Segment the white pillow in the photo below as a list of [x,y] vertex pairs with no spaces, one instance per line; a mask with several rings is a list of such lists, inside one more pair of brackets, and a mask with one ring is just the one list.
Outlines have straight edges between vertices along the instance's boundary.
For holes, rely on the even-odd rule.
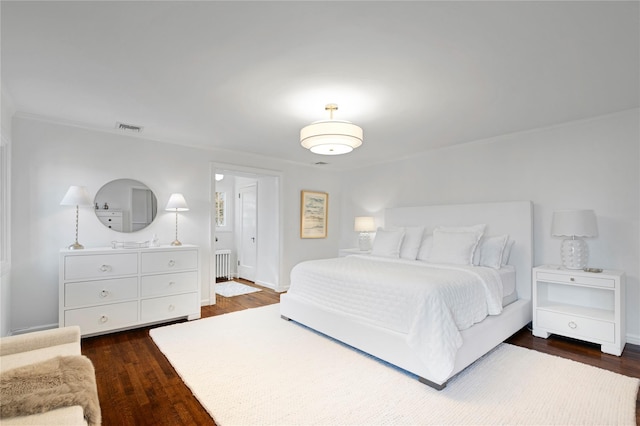
[[507,265],[513,247],[515,242],[513,239],[509,239],[505,246],[505,248],[503,252],[501,264],[502,266]]
[[428,256],[427,261],[431,263],[442,263],[464,265],[469,265],[473,263],[473,258],[474,252],[483,233],[486,226],[485,224],[466,227],[437,227],[433,233],[433,246]]
[[382,257],[399,258],[400,248],[405,234],[404,230],[385,230],[381,228],[378,228],[373,244],[371,255]]
[[431,251],[433,246],[433,234],[424,235],[417,257],[417,260],[426,261],[428,260]]
[[422,242],[422,238],[424,233],[424,227],[404,227],[405,234],[401,245],[400,252],[400,258],[411,260],[416,260],[418,252],[420,248]]
[[479,265],[489,267],[499,270],[502,264],[503,255],[509,236],[505,234],[506,235],[494,236],[483,236],[476,251],[479,252]]

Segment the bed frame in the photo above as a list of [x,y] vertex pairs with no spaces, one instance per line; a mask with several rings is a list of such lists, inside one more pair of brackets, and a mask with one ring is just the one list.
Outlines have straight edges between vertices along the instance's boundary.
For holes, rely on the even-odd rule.
[[500,315],[487,317],[481,322],[461,332],[464,345],[458,350],[453,371],[445,381],[435,380],[429,373],[412,348],[408,346],[405,334],[372,326],[350,316],[339,314],[286,293],[281,295],[280,309],[283,319],[293,320],[403,369],[418,376],[420,381],[439,390],[444,388],[449,379],[519,330],[532,320],[531,293],[531,274],[533,253],[532,234],[532,205],[530,201],[425,206],[392,208],[385,211],[385,226],[426,226],[429,233],[436,226],[460,226],[487,223],[485,235],[496,235],[508,233],[515,242],[509,261],[516,269],[516,287],[519,299],[505,307]]

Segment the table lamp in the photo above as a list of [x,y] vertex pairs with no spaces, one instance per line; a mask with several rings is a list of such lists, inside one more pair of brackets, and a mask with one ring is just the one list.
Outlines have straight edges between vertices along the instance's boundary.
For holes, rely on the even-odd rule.
[[551,232],[552,236],[570,237],[563,240],[561,247],[561,256],[564,267],[568,269],[583,269],[587,266],[588,256],[588,248],[587,243],[580,237],[596,237],[598,233],[596,217],[593,210],[560,210],[553,213]]
[[182,244],[178,239],[178,212],[185,211],[189,210],[185,199],[183,195],[179,193],[172,193],[165,209],[165,210],[170,211],[175,211],[176,217],[176,221],[175,240],[170,245],[177,246],[181,246]]
[[70,186],[67,192],[59,205],[66,206],[76,206],[76,221],[75,242],[67,247],[72,250],[84,249],[84,246],[78,242],[78,234],[79,212],[79,206],[86,206],[93,205],[93,202],[85,186]]
[[366,251],[371,250],[371,240],[370,233],[376,230],[374,219],[373,217],[355,217],[354,231],[359,233],[359,247],[361,251]]

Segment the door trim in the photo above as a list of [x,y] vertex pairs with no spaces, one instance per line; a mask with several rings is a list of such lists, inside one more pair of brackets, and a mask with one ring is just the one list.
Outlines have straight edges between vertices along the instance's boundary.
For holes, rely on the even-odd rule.
[[209,264],[209,278],[208,282],[209,290],[209,304],[212,305],[216,303],[214,284],[216,279],[215,274],[215,252],[216,248],[215,237],[215,217],[213,209],[211,207],[215,201],[216,184],[215,177],[215,173],[228,172],[232,174],[275,177],[278,178],[278,200],[277,204],[278,208],[278,239],[277,243],[278,263],[278,281],[274,290],[280,292],[286,290],[283,280],[285,275],[283,246],[284,236],[284,222],[283,218],[284,206],[284,173],[281,171],[245,166],[230,163],[216,162],[210,162],[210,198],[209,203],[210,209],[209,213],[210,219],[210,250],[208,262]]

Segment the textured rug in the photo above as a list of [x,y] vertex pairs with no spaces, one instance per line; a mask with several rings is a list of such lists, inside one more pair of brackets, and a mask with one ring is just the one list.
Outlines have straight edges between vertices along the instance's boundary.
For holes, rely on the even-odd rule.
[[451,380],[443,391],[437,391],[420,383],[415,377],[290,321],[281,320],[277,304],[150,330],[151,337],[218,425],[292,425],[455,424],[635,425],[635,403],[640,380],[564,359],[507,344],[502,344]]
[[260,289],[240,283],[233,281],[226,281],[226,282],[215,283],[215,292],[220,295],[224,297],[230,297],[252,293],[261,291]]

